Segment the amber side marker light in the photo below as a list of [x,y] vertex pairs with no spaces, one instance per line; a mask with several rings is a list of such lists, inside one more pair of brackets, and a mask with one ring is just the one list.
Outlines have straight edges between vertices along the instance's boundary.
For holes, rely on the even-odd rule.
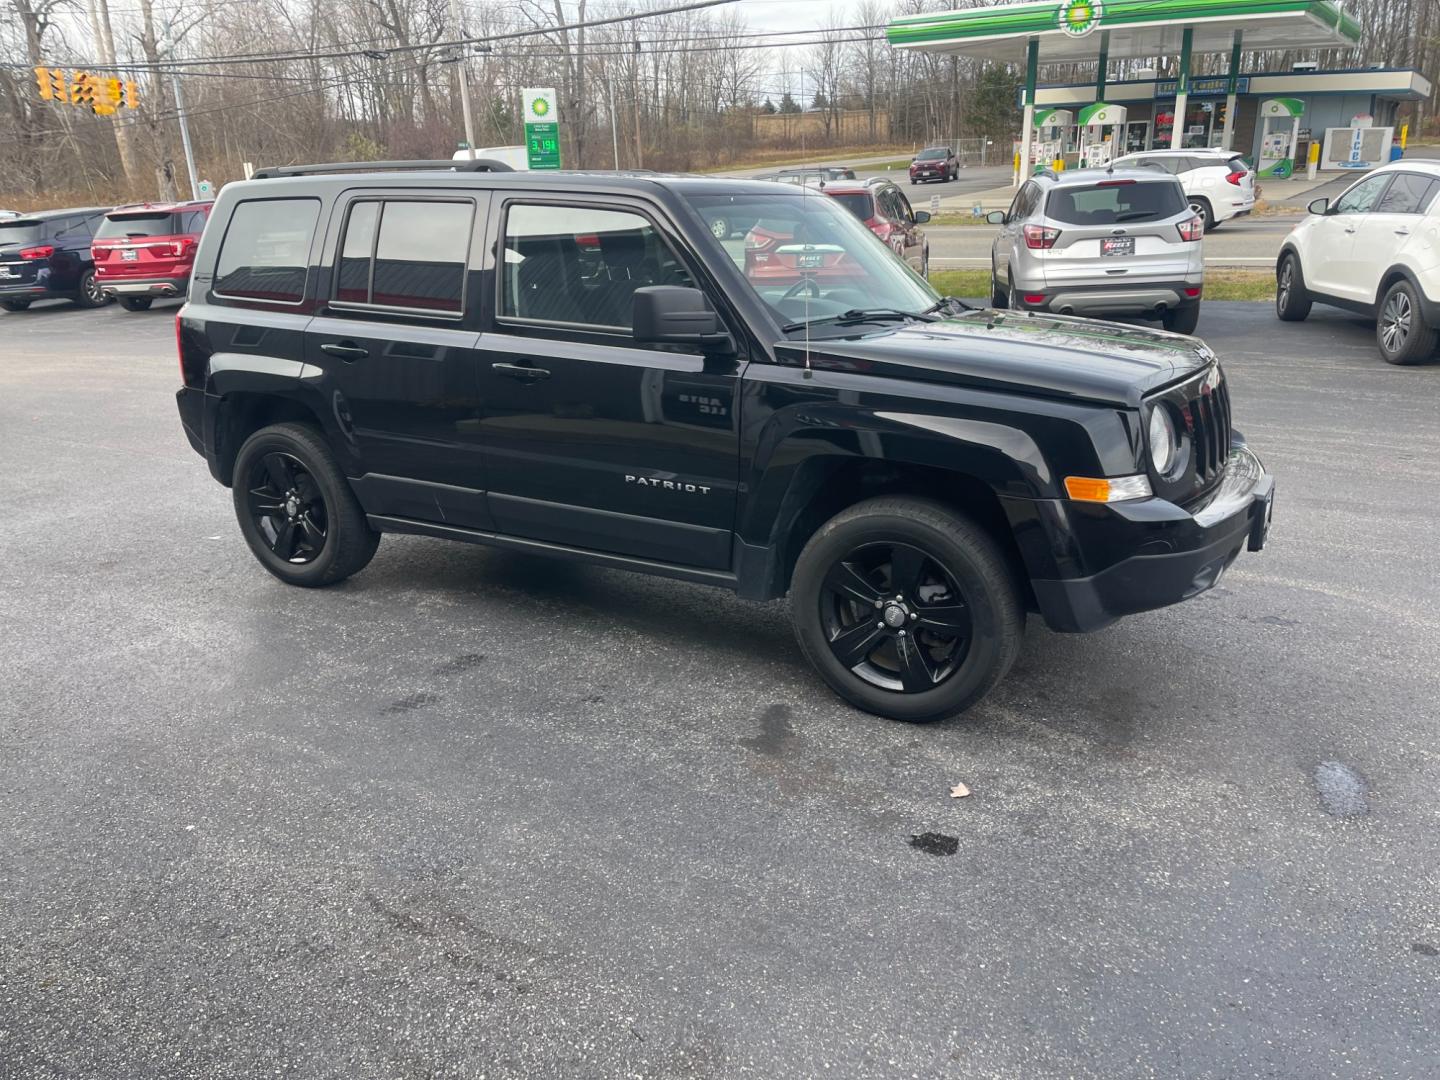
[[1122,477],[1104,478],[1068,477],[1064,481],[1067,493],[1072,500],[1089,502],[1110,503],[1151,497],[1152,493],[1148,478],[1142,474]]

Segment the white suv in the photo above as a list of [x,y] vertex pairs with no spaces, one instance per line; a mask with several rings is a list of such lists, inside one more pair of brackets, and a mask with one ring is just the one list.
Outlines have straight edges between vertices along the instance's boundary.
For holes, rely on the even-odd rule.
[[1440,163],[1400,161],[1375,170],[1349,188],[1332,203],[1324,197],[1309,204],[1310,215],[1295,226],[1283,243],[1277,262],[1277,315],[1284,321],[1304,320],[1315,300],[1364,314],[1377,320],[1377,343],[1383,359],[1395,365],[1423,361],[1435,352],[1440,321],[1440,179]]
[[1257,194],[1254,172],[1238,152],[1219,149],[1156,150],[1131,154],[1114,161],[1115,167],[1156,166],[1176,176],[1196,213],[1202,218],[1207,232],[1217,225],[1234,217],[1251,213]]

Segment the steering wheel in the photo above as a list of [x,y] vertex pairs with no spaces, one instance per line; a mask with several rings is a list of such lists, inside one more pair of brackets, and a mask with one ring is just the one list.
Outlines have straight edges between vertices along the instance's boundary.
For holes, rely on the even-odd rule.
[[794,298],[799,295],[802,290],[808,289],[814,298],[819,298],[821,292],[819,286],[812,277],[805,277],[790,288],[782,295],[781,301]]

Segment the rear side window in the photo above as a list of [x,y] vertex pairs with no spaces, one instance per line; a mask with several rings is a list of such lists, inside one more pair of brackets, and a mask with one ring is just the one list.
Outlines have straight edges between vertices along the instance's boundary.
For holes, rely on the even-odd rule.
[[181,233],[191,235],[198,235],[203,232],[208,215],[205,210],[197,210],[184,213],[181,217]]
[[858,192],[854,193],[836,193],[831,196],[837,202],[863,222],[873,216],[873,209],[871,197],[868,193]]
[[97,238],[140,238],[175,235],[181,232],[178,214],[163,212],[113,214],[104,218],[95,234]]
[[1046,211],[1047,217],[1073,225],[1102,225],[1160,220],[1178,214],[1186,208],[1186,200],[1177,182],[1103,181],[1092,187],[1058,188],[1050,193]]
[[435,314],[448,317],[461,315],[474,205],[470,200],[363,200],[351,205],[341,244],[335,292],[336,301]]
[[248,200],[237,204],[228,224],[219,254],[213,290],[219,296],[298,305],[304,297],[310,247],[319,213],[320,200],[312,198]]
[[1437,181],[1416,174],[1398,173],[1374,209],[1379,213],[1422,214],[1433,197],[1437,187]]

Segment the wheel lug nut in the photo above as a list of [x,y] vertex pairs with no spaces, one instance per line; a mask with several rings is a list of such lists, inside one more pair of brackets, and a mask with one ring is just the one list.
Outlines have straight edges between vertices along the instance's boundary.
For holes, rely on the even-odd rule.
[[873,606],[877,609],[881,609],[884,605],[884,600],[876,600]]
[[898,631],[898,635],[902,637],[906,636],[906,631],[902,629]]
[[882,621],[877,622],[877,628],[883,630],[885,627],[885,623]]

